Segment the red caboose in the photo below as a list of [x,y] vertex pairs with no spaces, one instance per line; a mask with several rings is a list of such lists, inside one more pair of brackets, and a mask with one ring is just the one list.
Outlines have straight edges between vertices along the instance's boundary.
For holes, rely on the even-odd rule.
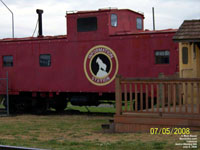
[[177,72],[178,60],[178,45],[171,40],[176,30],[149,31],[145,31],[143,25],[143,14],[126,9],[101,9],[97,11],[81,11],[74,13],[67,14],[67,35],[59,36],[44,36],[40,34],[38,37],[19,38],[11,39],[4,39],[0,40],[0,77],[4,77],[8,71],[9,83],[10,104],[11,110],[35,108],[38,111],[46,110],[47,107],[53,107],[59,110],[63,110],[66,106],[67,99],[75,105],[98,105],[101,99],[114,99],[114,79],[117,73],[127,77],[157,77],[160,72],[166,75],[172,75]]

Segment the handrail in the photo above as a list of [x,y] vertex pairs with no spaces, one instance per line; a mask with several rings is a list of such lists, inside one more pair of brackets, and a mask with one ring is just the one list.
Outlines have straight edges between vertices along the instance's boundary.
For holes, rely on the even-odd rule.
[[137,82],[145,81],[146,82],[200,82],[200,78],[125,78],[121,77],[121,79],[120,77],[121,83]]
[[116,106],[116,115],[120,115],[125,112],[144,113],[149,113],[147,112],[156,113],[165,113],[188,114],[195,114],[193,113],[200,114],[200,78],[125,78],[119,75],[116,76],[115,84]]

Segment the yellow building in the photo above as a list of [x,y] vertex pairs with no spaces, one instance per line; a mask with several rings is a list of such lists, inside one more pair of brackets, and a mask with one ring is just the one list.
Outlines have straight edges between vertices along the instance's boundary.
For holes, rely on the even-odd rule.
[[[176,33],[173,38],[174,41],[179,42],[179,77],[182,78],[200,78],[200,20],[185,20]],[[195,104],[197,99],[198,101],[200,98],[197,97],[197,91],[196,86],[198,85],[194,85],[194,96],[195,102],[194,100]],[[189,104],[191,101],[191,87],[190,85],[187,89]],[[183,89],[184,96],[186,95],[185,92],[186,92],[185,87],[185,85]],[[184,97],[183,102],[185,98],[186,97]]]

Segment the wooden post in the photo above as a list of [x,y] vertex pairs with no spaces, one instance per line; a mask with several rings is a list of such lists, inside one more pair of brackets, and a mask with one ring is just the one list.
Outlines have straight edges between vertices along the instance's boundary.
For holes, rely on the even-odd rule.
[[127,112],[128,108],[127,110],[128,105],[127,96],[127,86],[128,85],[124,84],[124,96],[125,100],[124,98],[125,106],[125,112]]
[[121,82],[121,76],[119,75],[117,75],[115,81],[115,92],[116,106],[116,115],[121,115],[122,111],[122,102],[121,89],[121,85],[120,80]]
[[135,112],[139,111],[138,110],[137,108],[138,104],[138,100],[137,91],[137,83],[135,83]]
[[179,112],[182,112],[182,85],[183,84],[179,83]]
[[154,86],[155,85],[151,84],[151,107],[152,107],[151,111],[154,112],[154,106],[153,108],[154,100]]
[[[159,96],[160,104],[162,104],[162,99],[164,95],[163,91],[164,85],[164,83],[160,83],[159,86]],[[164,74],[165,73],[159,73],[158,78],[159,79],[165,79],[166,78]]]
[[165,92],[166,88],[165,87],[165,83],[163,83],[162,94],[162,112],[165,112]]
[[176,112],[176,83],[173,83],[173,99],[172,97],[173,101],[173,110],[175,114]]
[[143,84],[141,82],[140,87],[140,111],[144,110],[143,109]]
[[188,90],[187,92],[188,88],[188,83],[186,81],[185,86],[185,112],[188,113]]
[[191,113],[194,113],[194,86],[193,85],[195,84],[191,83],[191,97],[190,95],[191,99]]
[[132,84],[130,82],[130,111],[133,112],[133,104],[132,91]]
[[148,101],[148,84],[146,84],[145,88],[146,86],[146,109],[147,113],[149,108],[147,107],[149,106]]
[[197,113],[199,113],[200,115],[200,105],[199,107],[200,103],[199,101],[200,99],[200,87],[198,82],[197,85]]
[[171,103],[171,84],[169,84],[171,83],[167,84],[168,88],[168,112],[172,111],[170,110],[171,106],[170,107]]
[[160,101],[159,97],[160,99],[159,95],[160,95],[159,87],[159,83],[158,82],[156,86],[157,88],[157,100],[156,98],[157,102],[157,113],[159,113]]

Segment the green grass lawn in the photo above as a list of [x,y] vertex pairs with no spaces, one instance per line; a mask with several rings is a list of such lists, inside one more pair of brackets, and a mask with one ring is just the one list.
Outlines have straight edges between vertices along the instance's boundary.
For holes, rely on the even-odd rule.
[[[4,117],[0,117],[0,145],[8,145],[40,148],[58,150],[149,150],[153,149],[160,150],[175,150],[182,149],[181,147],[175,146],[175,142],[179,141],[180,136],[170,135],[151,135],[148,133],[122,133],[124,134],[113,133],[111,134],[102,132],[101,125],[106,123],[113,117],[105,116],[81,115],[48,115],[44,116],[26,115],[17,115],[19,116]],[[200,132],[193,133],[200,135]]]
[[[180,135],[152,135],[149,133],[104,133],[102,129],[101,130],[101,125],[107,123],[109,119],[113,119],[112,115],[116,112],[114,107],[90,107],[88,108],[91,113],[92,114],[88,115],[88,111],[85,107],[81,107],[75,106],[69,104],[65,112],[72,111],[79,111],[83,113],[76,113],[71,115],[65,114],[56,115],[54,112],[52,115],[21,115],[6,117],[0,117],[0,145],[7,145],[29,147],[48,149],[55,150],[180,150],[183,148],[180,146],[175,146],[175,143],[180,143]],[[192,132],[192,134],[200,136],[200,132]],[[104,116],[101,113],[111,114]],[[200,144],[200,140],[198,140],[198,144]]]

